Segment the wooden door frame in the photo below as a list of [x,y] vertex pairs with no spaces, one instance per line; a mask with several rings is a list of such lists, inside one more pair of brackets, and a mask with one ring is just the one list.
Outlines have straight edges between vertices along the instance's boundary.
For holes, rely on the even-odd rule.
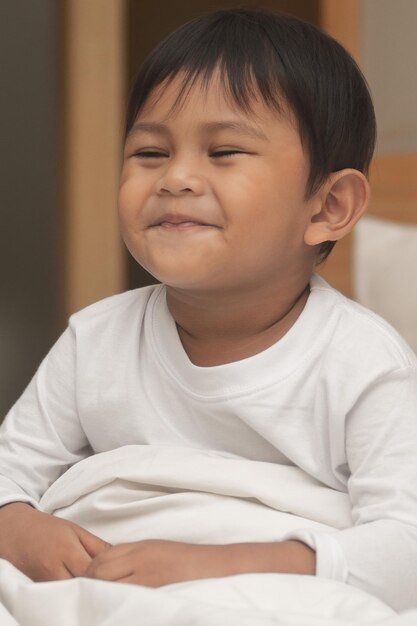
[[66,316],[95,301],[124,289],[125,281],[124,255],[118,227],[117,210],[118,181],[121,162],[125,88],[125,0],[65,0],[62,5],[63,55],[64,81],[63,90],[64,114],[63,143],[65,170],[62,182],[65,212],[62,238],[63,262],[63,311]]

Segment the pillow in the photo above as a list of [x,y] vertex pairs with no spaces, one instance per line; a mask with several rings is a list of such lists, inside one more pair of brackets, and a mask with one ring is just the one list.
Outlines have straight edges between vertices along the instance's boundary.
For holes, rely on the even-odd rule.
[[403,337],[417,353],[417,225],[385,220],[373,217],[365,217],[356,225],[354,233],[353,256],[354,298],[361,304],[385,318]]

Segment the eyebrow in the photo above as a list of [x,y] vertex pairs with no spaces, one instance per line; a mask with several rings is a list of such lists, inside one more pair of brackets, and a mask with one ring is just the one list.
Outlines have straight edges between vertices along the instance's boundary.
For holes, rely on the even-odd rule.
[[[225,130],[231,130],[236,132],[241,135],[245,135],[264,140],[268,140],[268,138],[262,130],[244,122],[232,121],[217,121],[200,124],[201,131],[210,133],[219,132]],[[161,123],[145,122],[138,122],[133,125],[129,135],[139,132],[146,132],[166,136],[170,134],[170,132],[167,126]]]

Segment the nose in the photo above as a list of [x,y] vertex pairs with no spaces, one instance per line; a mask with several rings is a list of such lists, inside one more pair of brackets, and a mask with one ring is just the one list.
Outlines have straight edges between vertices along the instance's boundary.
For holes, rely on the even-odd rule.
[[204,193],[206,185],[202,172],[198,172],[196,164],[193,160],[183,161],[174,160],[166,164],[166,168],[158,181],[158,194],[164,195],[165,194],[178,195],[189,194],[200,195]]

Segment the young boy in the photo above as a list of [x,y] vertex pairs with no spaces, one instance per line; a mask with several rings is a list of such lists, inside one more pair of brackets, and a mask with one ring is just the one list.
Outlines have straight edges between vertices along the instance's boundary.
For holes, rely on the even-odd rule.
[[[417,365],[415,355],[383,320],[337,293],[313,272],[337,240],[348,234],[366,209],[369,193],[366,175],[374,147],[375,127],[373,108],[364,79],[352,59],[335,41],[307,23],[270,13],[239,9],[219,12],[191,21],[166,39],[147,59],[136,80],[129,108],[119,203],[122,232],[131,254],[163,284],[112,296],[72,316],[69,326],[39,368],[31,384],[3,422],[0,441],[0,554],[37,581],[85,576],[157,586],[177,581],[247,572],[296,572],[332,578],[367,589],[398,609],[417,604]],[[225,452],[242,458],[295,465],[332,488],[350,494],[354,527],[330,533],[299,531],[276,543],[200,545],[154,540],[112,547],[80,527],[37,510],[40,497],[65,469],[89,455],[133,443],[187,446]]]

